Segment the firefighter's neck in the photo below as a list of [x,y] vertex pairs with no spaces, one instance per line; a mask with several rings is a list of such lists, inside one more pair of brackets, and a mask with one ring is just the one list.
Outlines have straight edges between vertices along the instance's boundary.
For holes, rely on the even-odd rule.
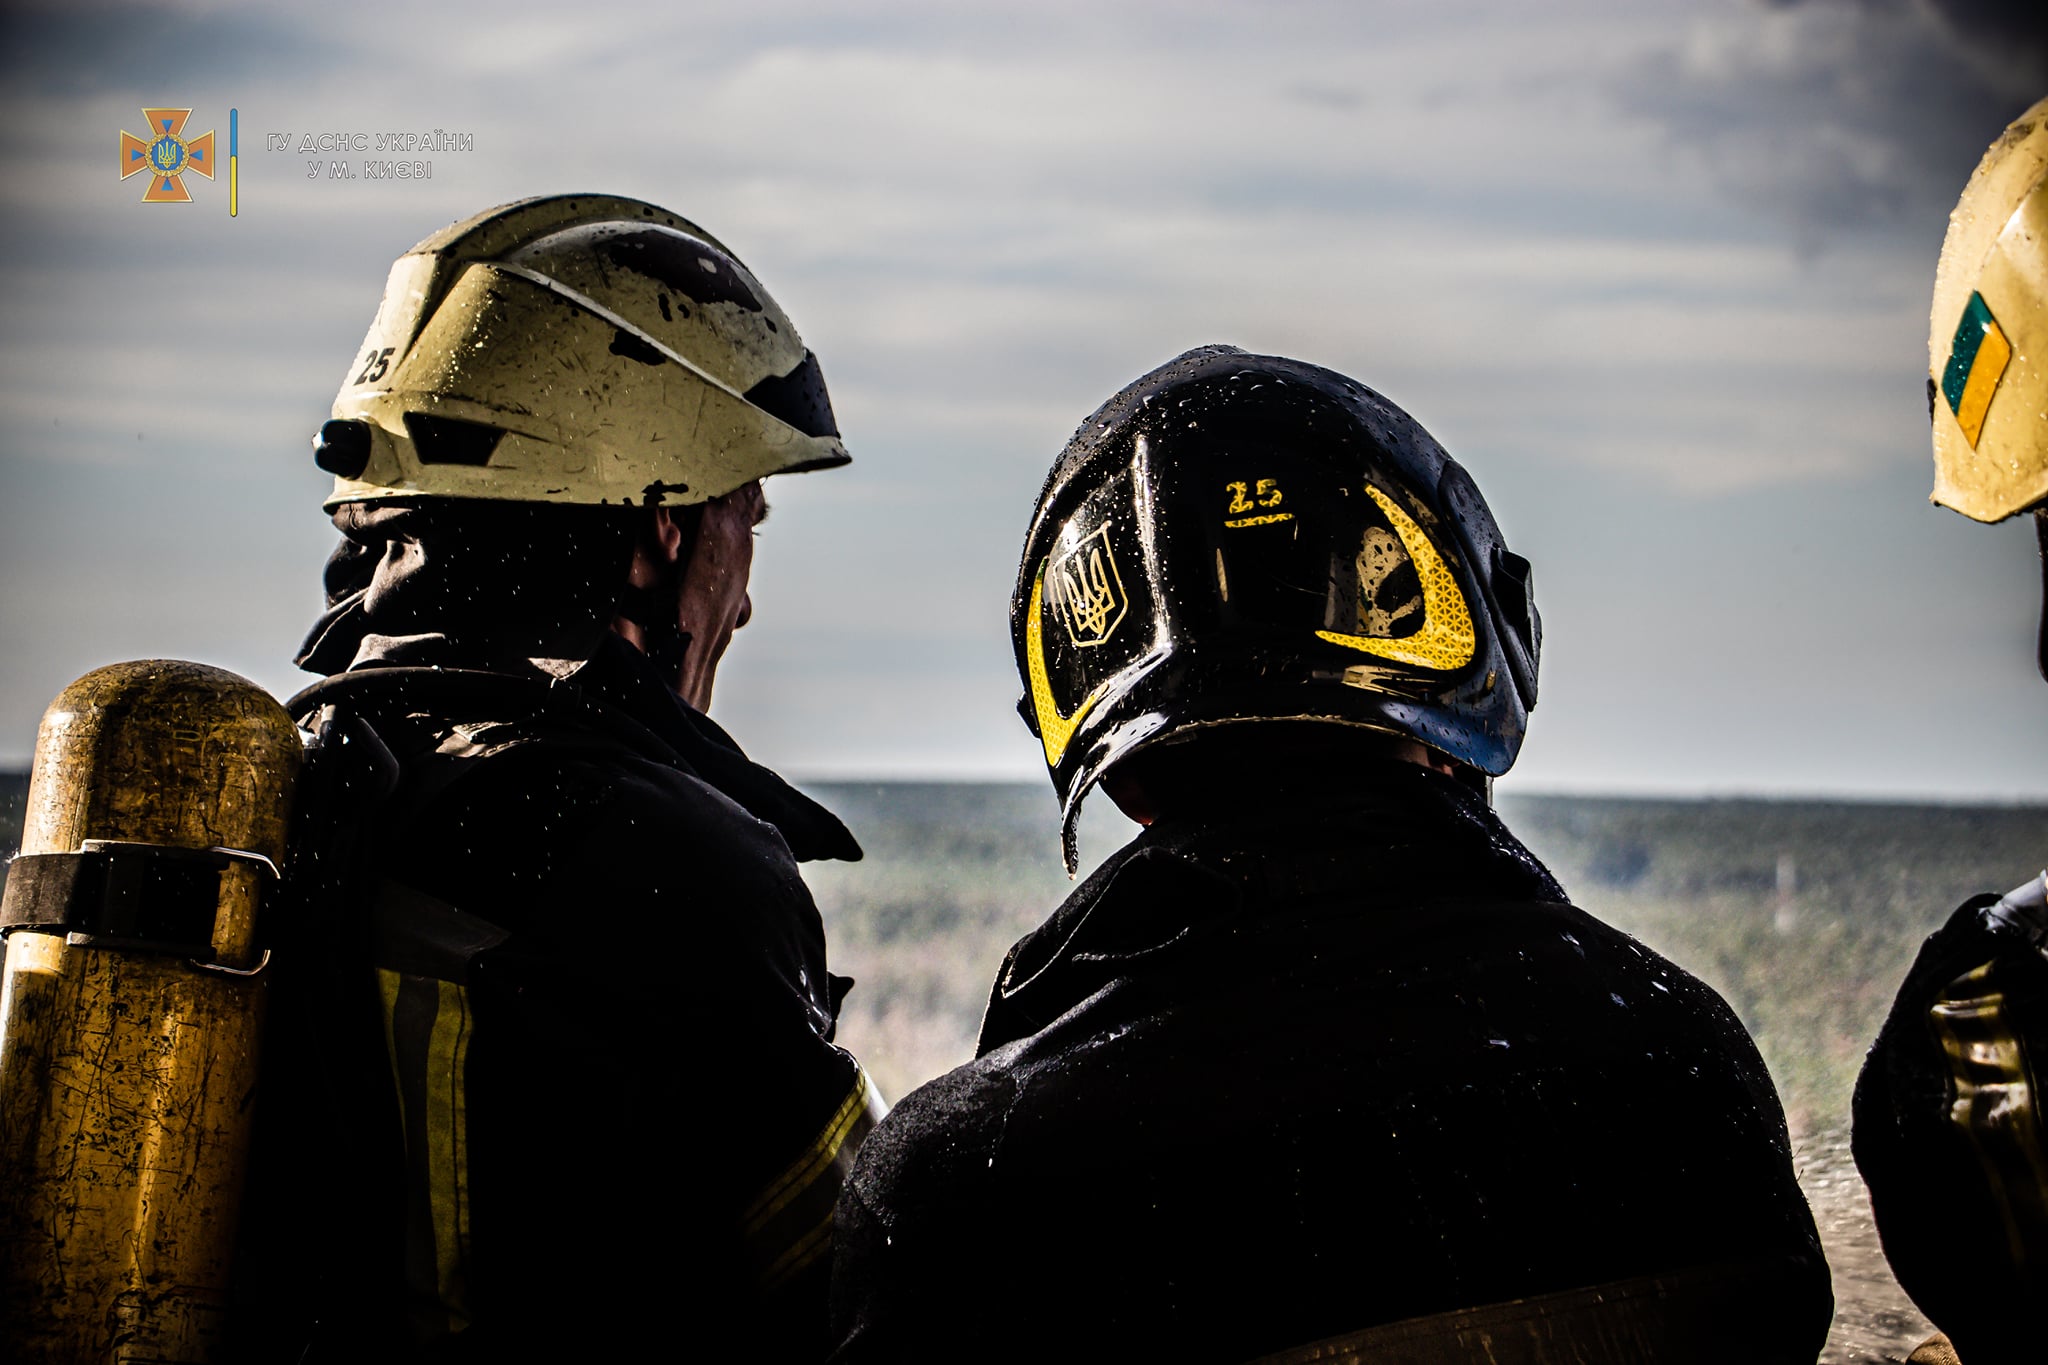
[[1340,769],[1366,783],[1378,765],[1401,764],[1423,767],[1448,776],[1457,776],[1458,764],[1408,737],[1318,726],[1282,732],[1266,727],[1248,727],[1234,735],[1225,730],[1203,740],[1146,751],[1111,768],[1102,778],[1101,788],[1127,817],[1144,826],[1204,804],[1220,789],[1249,796],[1269,791],[1277,796],[1296,784],[1303,771]]
[[666,507],[649,508],[649,520],[628,570],[629,585],[664,602],[673,622],[643,623],[621,614],[614,622],[613,630],[645,653],[659,657],[649,638],[652,629],[671,629],[682,645],[673,660],[674,676],[664,679],[682,700],[701,712],[709,709],[717,667],[734,632],[748,623],[753,609],[748,591],[755,528],[766,516],[766,505],[757,481],[705,504],[694,520],[694,534],[686,534],[682,521]]

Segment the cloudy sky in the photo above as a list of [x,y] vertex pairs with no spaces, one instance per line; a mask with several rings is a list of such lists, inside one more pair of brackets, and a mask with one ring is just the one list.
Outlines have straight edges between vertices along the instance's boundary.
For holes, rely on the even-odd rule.
[[[1969,0],[1359,3],[760,3],[417,6],[358,0],[345,7],[239,4],[9,6],[0,47],[0,241],[0,764],[25,765],[41,708],[74,675],[111,660],[162,654],[225,664],[285,694],[331,538],[308,449],[399,252],[448,221],[525,194],[599,189],[655,200],[703,223],[742,253],[821,356],[855,466],[776,481],[756,574],[756,614],[722,671],[714,712],[760,757],[796,775],[1031,776],[1038,754],[1018,719],[1004,619],[1020,538],[1043,473],[1077,421],[1122,383],[1190,345],[1220,340],[1350,372],[1411,410],[1475,475],[1536,577],[1547,628],[1543,703],[1513,783],[1519,789],[2048,798],[2048,693],[2030,663],[2039,579],[2027,524],[1983,528],[1927,504],[1926,304],[1946,213],[1987,141],[2048,87],[2048,51],[2029,6]],[[227,217],[225,183],[192,179],[195,204],[150,207],[115,173],[118,132],[140,130],[144,105],[192,106],[194,133],[241,117],[241,215]],[[266,136],[441,131],[473,134],[473,151],[433,153],[431,180],[331,181]]]

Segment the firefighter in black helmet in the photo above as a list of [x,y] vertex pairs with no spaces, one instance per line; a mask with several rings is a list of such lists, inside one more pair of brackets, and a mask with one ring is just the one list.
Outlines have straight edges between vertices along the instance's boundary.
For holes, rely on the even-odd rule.
[[[1993,891],[1968,898],[1921,948],[1857,1082],[1852,1144],[1888,1258],[1902,1286],[1943,1333],[1914,1352],[1913,1361],[1991,1365],[2041,1359],[2048,1290],[2048,1132],[2041,1087],[2048,1081],[2048,873],[1999,896]],[[2014,121],[1983,157],[1953,213],[1937,271],[1930,323],[1928,388],[1936,470],[1933,500],[1985,523],[2032,511],[2041,548],[2044,580],[2038,667],[2048,679],[2048,305],[2048,98]]]
[[317,737],[294,859],[307,899],[295,938],[281,943],[234,1329],[242,1356],[260,1360],[786,1359],[820,1352],[832,1199],[879,1102],[857,1062],[831,1042],[844,980],[827,976],[822,927],[797,861],[861,854],[841,822],[745,755],[705,714],[720,653],[752,609],[746,589],[764,476],[847,463],[816,361],[758,279],[703,228],[639,200],[584,195],[512,203],[443,230],[401,258],[314,451],[336,482],[326,505],[344,539],[327,567],[328,604],[299,661],[325,677],[291,708]]
[[1539,629],[1527,563],[1508,549],[1473,481],[1407,414],[1352,379],[1300,362],[1213,346],[1185,354],[1121,391],[1083,424],[1052,470],[1027,539],[1011,613],[1024,705],[1059,796],[1070,866],[1076,808],[1096,783],[1148,828],[1011,951],[993,987],[976,1060],[915,1092],[873,1133],[842,1195],[832,1299],[839,1360],[1062,1359],[1457,1361],[1813,1361],[1831,1318],[1828,1273],[1793,1172],[1781,1108],[1755,1049],[1723,1001],[1685,972],[1576,908],[1490,809],[1488,782],[1514,761],[1536,693]]

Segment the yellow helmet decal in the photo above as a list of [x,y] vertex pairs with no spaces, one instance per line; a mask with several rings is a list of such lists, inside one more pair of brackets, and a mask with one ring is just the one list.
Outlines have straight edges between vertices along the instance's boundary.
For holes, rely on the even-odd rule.
[[1028,677],[1039,731],[1048,766],[1058,768],[1074,732],[1102,695],[1104,688],[1099,686],[1070,716],[1062,716],[1052,693],[1044,651],[1043,628],[1043,595],[1045,566],[1042,562],[1035,578],[1026,621],[1026,648]]
[[1420,631],[1394,640],[1320,630],[1315,633],[1326,641],[1401,663],[1448,672],[1460,669],[1471,661],[1477,646],[1472,616],[1454,575],[1417,523],[1387,495],[1368,483],[1364,489],[1390,521],[1421,582],[1424,620]]

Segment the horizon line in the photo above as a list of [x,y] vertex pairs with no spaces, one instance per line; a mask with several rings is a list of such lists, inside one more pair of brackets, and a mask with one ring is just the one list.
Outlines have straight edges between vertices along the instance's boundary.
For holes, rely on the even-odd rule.
[[[1654,801],[1701,804],[1727,802],[1965,807],[2048,808],[2048,793],[1966,793],[1916,792],[1892,789],[1842,790],[1779,790],[1738,787],[1666,788],[1636,787],[1622,784],[1607,787],[1570,785],[1527,788],[1515,785],[1494,794],[1515,799],[1564,799]],[[932,786],[1031,787],[1050,791],[1041,778],[944,774],[782,774],[785,780],[797,787]]]
[[[1610,786],[1567,784],[1525,788],[1516,783],[1493,794],[1514,799],[1661,802],[1681,804],[1743,803],[1794,805],[1822,804],[1967,808],[2048,808],[2048,792],[1932,792],[1882,788],[1856,790],[1782,789],[1737,786],[1655,787],[1623,783]],[[887,787],[891,786],[1026,787],[1051,792],[1039,776],[944,773],[870,773],[824,772],[784,774],[783,778],[795,787]],[[0,781],[24,780],[32,774],[29,764],[0,763]]]

